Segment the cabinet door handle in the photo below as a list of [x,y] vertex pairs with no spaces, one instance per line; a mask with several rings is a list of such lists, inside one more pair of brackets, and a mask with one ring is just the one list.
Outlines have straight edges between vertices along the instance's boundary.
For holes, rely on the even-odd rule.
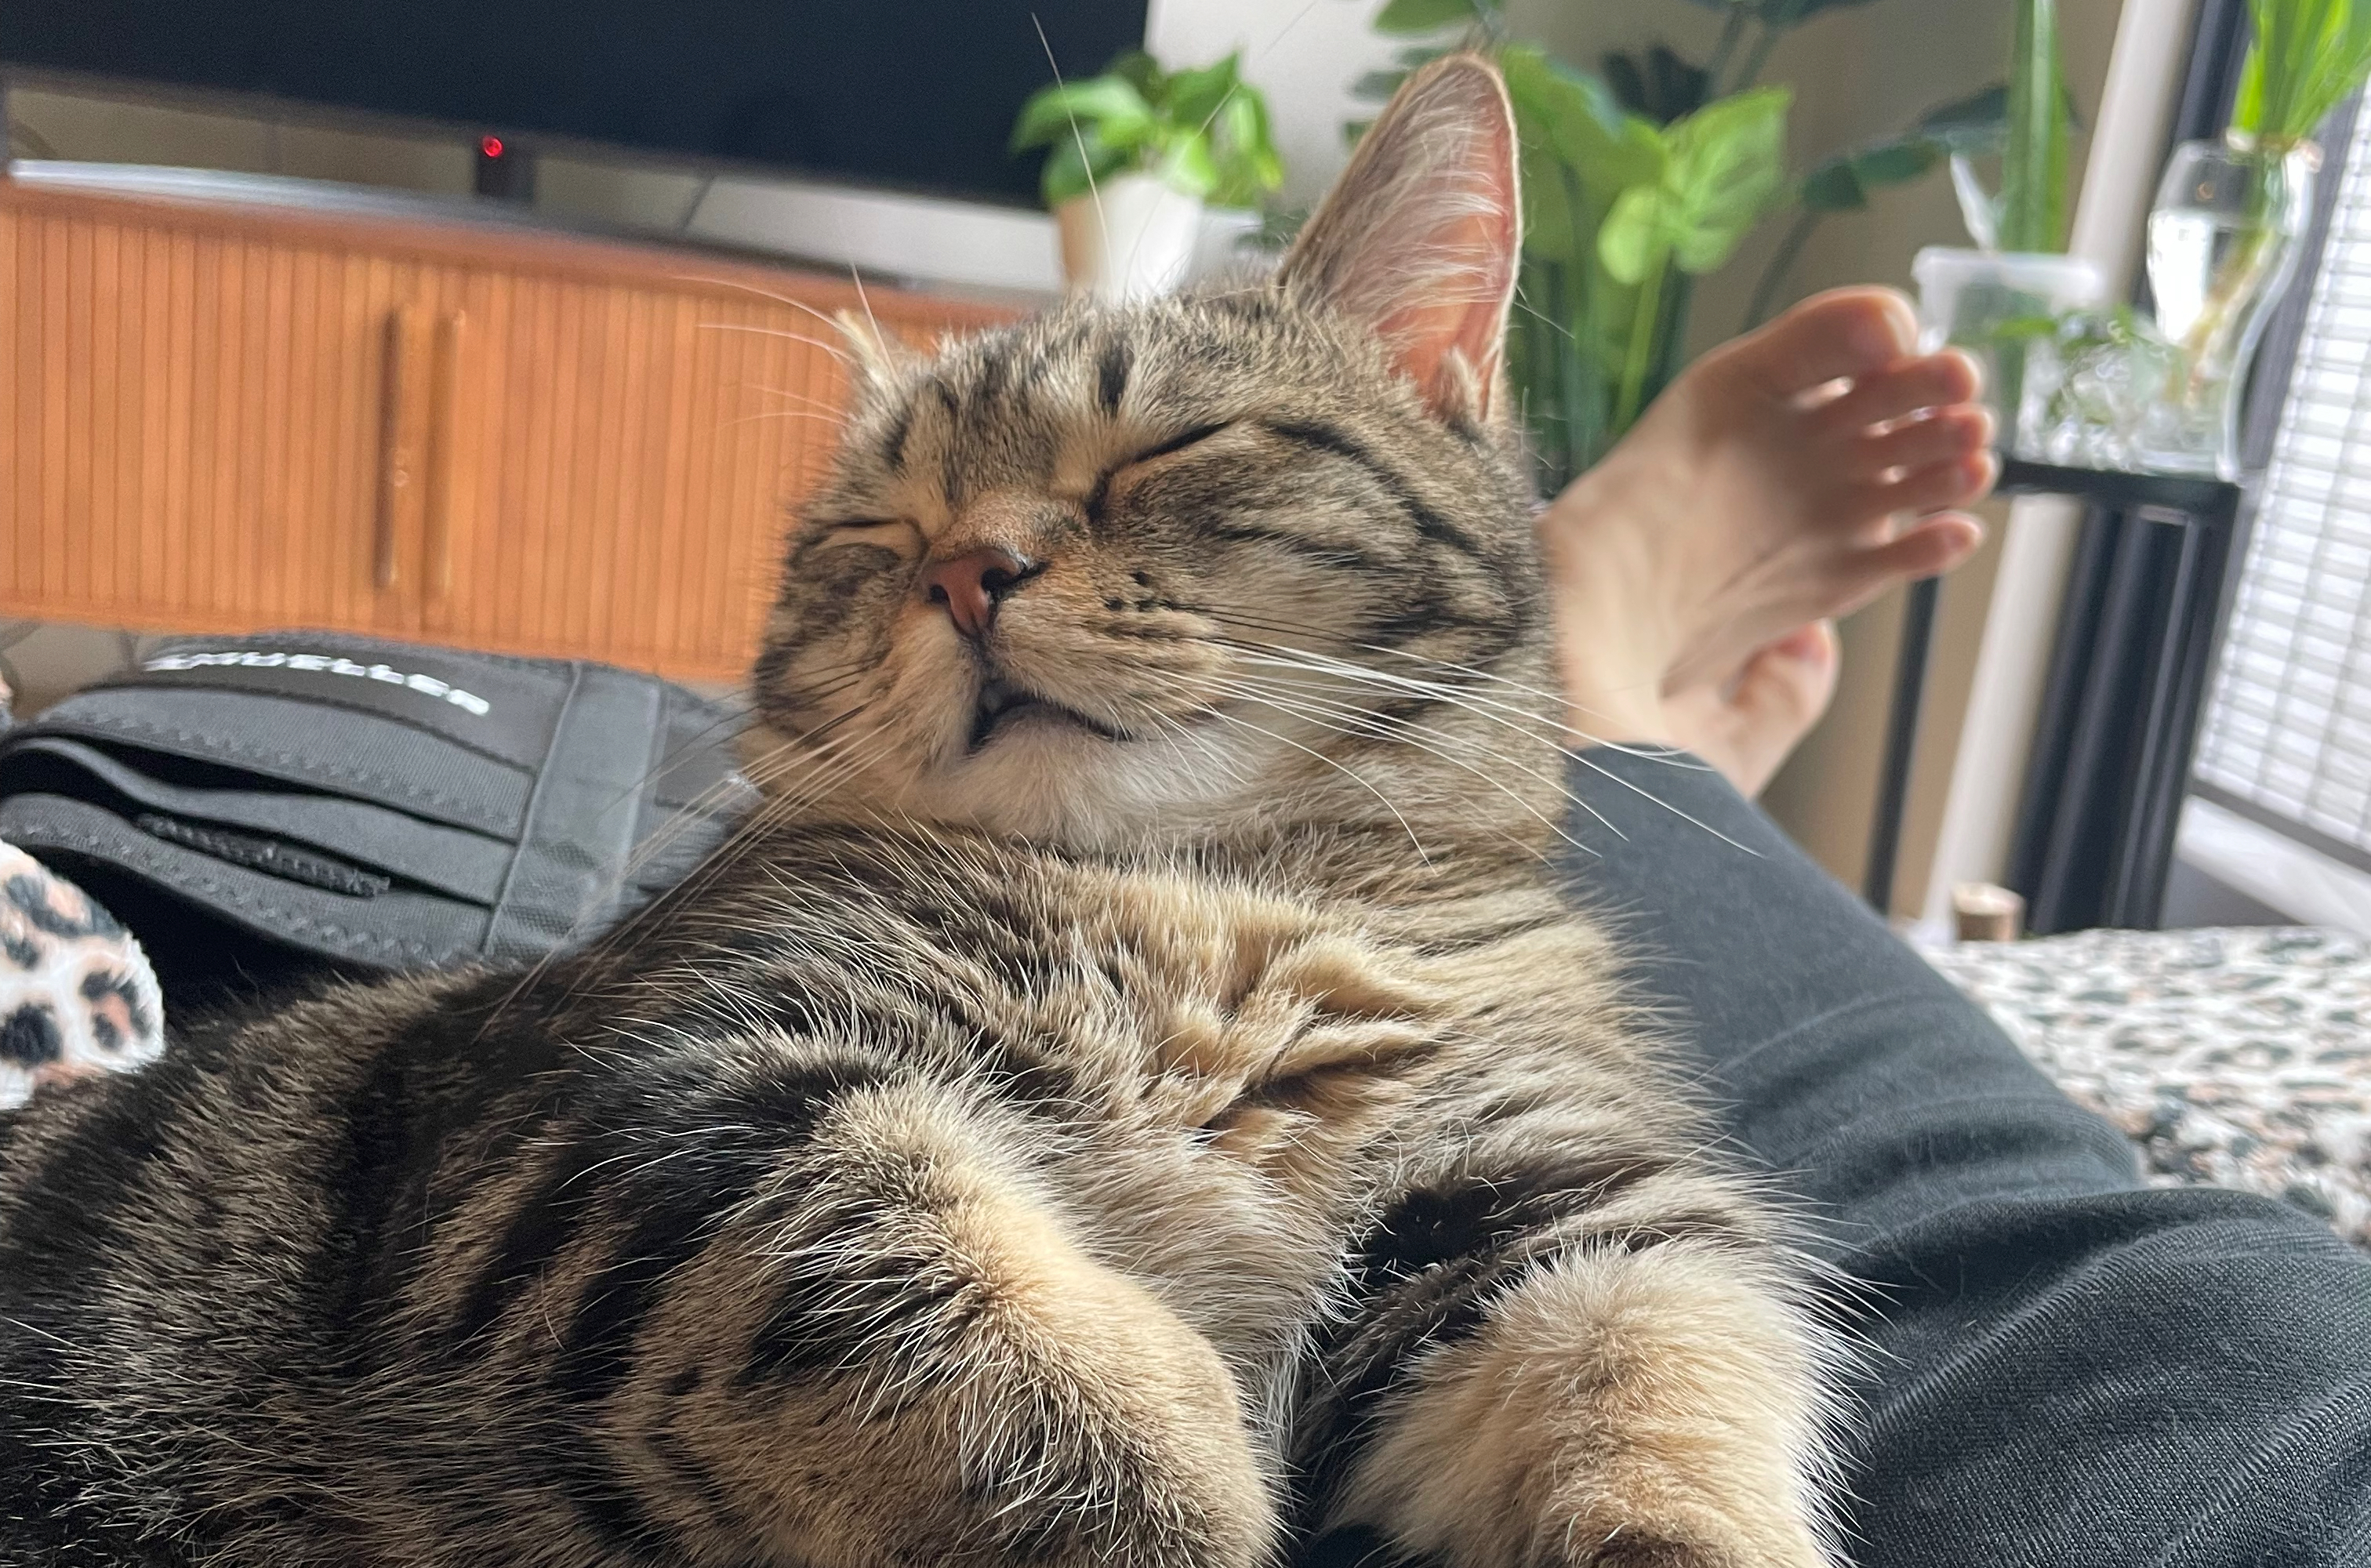
[[423,535],[423,576],[429,603],[442,603],[452,587],[452,512],[455,502],[454,464],[459,427],[459,369],[467,317],[457,309],[438,317],[432,352],[426,469],[427,485]]
[[412,510],[419,485],[415,410],[419,370],[412,346],[414,309],[407,305],[392,309],[386,323],[381,419],[379,482],[374,536],[374,582],[380,590],[395,589],[400,582],[400,548],[406,514]]

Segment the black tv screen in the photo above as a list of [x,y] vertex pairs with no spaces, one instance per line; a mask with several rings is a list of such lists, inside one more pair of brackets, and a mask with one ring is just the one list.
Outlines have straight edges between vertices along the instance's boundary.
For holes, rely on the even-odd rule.
[[1143,37],[1146,0],[6,0],[0,4],[0,71],[110,78],[191,91],[260,96],[503,134],[532,150],[538,136],[606,144],[702,164],[751,164],[862,183],[1021,202],[1033,198],[1036,159],[1008,156],[1005,140],[1022,101],[1050,77],[1047,46],[1065,76],[1091,74]]

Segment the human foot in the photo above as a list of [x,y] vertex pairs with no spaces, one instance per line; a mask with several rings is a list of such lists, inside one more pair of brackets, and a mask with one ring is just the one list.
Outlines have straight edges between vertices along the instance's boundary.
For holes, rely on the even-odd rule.
[[1663,738],[1703,758],[1749,799],[1759,795],[1802,737],[1825,710],[1834,692],[1840,670],[1839,647],[1833,621],[1822,620],[1807,625],[1752,653],[1728,679],[1694,684],[1667,698],[1662,705]]
[[1605,460],[1566,490],[1539,522],[1574,728],[1608,738],[1713,748],[1705,755],[1747,791],[1759,788],[1823,706],[1835,680],[1833,640],[1810,623],[1852,610],[1895,582],[1948,570],[1973,551],[1981,536],[1973,518],[1944,510],[1980,497],[1993,480],[1990,415],[1975,403],[1977,370],[1963,354],[1914,355],[1915,323],[1905,301],[1891,290],[1852,289],[1822,295],[1691,365]]

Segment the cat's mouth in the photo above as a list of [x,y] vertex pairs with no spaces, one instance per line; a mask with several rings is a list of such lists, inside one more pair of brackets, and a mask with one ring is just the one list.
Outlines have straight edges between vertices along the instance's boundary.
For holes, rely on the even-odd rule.
[[992,675],[983,683],[977,699],[967,743],[968,752],[977,753],[999,734],[1032,722],[1074,725],[1102,738],[1116,742],[1128,740],[1132,737],[1098,720],[1059,704],[1001,675]]

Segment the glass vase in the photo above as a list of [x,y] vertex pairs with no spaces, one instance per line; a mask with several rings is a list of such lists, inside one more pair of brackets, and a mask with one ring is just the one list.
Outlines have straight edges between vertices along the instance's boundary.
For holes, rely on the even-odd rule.
[[2156,470],[2239,478],[2240,406],[2250,363],[2268,317],[2294,275],[2311,210],[2320,150],[2309,141],[2283,146],[2258,145],[2235,133],[2221,141],[2189,141],[2177,147],[2162,178],[2148,223],[2147,266],[2158,336],[2175,351],[2173,373],[2142,425],[2139,457],[2144,467]]

